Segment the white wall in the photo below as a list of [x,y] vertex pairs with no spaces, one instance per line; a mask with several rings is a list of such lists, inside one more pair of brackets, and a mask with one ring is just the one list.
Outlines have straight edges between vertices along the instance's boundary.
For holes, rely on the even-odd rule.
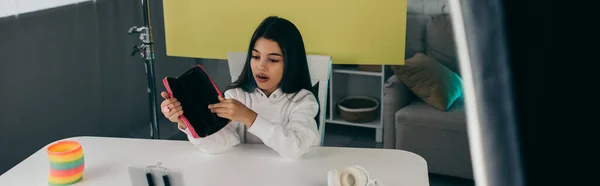
[[17,0],[0,0],[0,18],[16,14],[17,10]]
[[407,0],[408,6],[407,12],[412,13],[423,14],[428,15],[433,14],[437,14],[442,13],[442,8],[444,13],[449,13],[449,8],[447,5],[444,9],[443,7],[448,4],[448,0]]
[[0,18],[15,15],[32,12],[62,6],[87,1],[93,1],[91,0],[0,0]]

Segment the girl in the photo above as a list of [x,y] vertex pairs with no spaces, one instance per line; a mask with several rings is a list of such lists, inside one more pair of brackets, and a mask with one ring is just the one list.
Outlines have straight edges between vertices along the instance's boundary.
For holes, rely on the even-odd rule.
[[311,147],[320,144],[320,137],[315,118],[318,112],[319,104],[312,91],[311,81],[302,36],[294,24],[287,20],[274,16],[265,19],[254,32],[249,45],[245,67],[237,81],[231,84],[224,93],[225,98],[219,96],[220,103],[209,105],[209,109],[219,116],[233,121],[224,128],[211,136],[203,138],[193,138],[189,131],[178,117],[183,113],[180,103],[174,98],[169,98],[166,92],[160,93],[165,100],[161,104],[164,116],[173,122],[177,122],[180,130],[186,133],[190,142],[203,151],[210,153],[220,153],[241,143],[262,143],[268,146],[286,158],[297,159],[303,156]]

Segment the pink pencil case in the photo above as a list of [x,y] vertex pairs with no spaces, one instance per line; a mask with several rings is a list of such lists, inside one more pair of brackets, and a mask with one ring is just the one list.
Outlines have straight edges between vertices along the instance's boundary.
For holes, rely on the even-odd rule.
[[164,77],[163,82],[171,98],[176,98],[181,104],[184,113],[179,117],[185,124],[194,138],[203,138],[211,135],[217,132],[226,126],[231,121],[228,119],[220,117],[208,109],[208,105],[211,104],[219,103],[218,96],[222,94],[206,71],[204,67],[200,65],[196,65],[182,74],[178,77]]

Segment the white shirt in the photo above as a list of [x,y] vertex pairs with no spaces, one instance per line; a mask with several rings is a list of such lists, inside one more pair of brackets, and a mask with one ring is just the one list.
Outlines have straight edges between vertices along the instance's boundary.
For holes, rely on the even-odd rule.
[[262,143],[270,147],[284,157],[291,159],[297,159],[303,156],[311,147],[320,144],[320,137],[315,119],[319,108],[318,103],[314,95],[309,91],[303,89],[296,94],[285,94],[279,88],[268,97],[258,88],[251,94],[239,88],[227,90],[224,94],[226,99],[232,98],[237,100],[252,110],[257,113],[257,117],[249,129],[238,121],[233,121],[221,130],[214,134],[204,138],[194,138],[188,129],[179,129],[187,134],[189,141],[202,151],[210,153],[221,153],[241,143]]

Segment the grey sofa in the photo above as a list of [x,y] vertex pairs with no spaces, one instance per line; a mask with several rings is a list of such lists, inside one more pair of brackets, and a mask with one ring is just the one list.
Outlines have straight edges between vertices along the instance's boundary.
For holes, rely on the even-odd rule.
[[[466,118],[464,106],[464,101],[462,97],[453,103],[447,111],[442,111],[432,107],[413,94],[400,79],[393,75],[387,80],[383,90],[384,95],[382,100],[384,133],[383,146],[388,149],[399,149],[413,152],[425,158],[428,164],[428,172],[439,174],[470,179],[473,179],[466,124]],[[431,17],[422,15],[407,15],[407,41],[406,54],[407,58],[413,56],[416,52],[427,53],[426,49],[428,42],[426,25]],[[436,36],[436,42],[446,42]]]

